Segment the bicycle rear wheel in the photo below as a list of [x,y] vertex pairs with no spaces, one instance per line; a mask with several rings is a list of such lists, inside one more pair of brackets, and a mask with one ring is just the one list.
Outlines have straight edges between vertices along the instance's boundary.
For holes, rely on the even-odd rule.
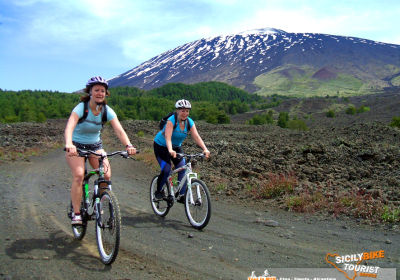
[[166,200],[168,192],[167,189],[167,183],[165,183],[163,187],[163,191],[165,195],[165,199],[156,199],[154,195],[154,194],[157,189],[157,182],[158,176],[156,176],[152,179],[150,189],[150,199],[151,205],[155,214],[161,217],[165,217],[168,213],[171,207],[167,200]]
[[[80,240],[81,240],[85,237],[87,228],[87,222],[86,213],[85,206],[86,208],[85,202],[82,198],[80,209],[81,214],[82,218],[82,225],[71,225],[73,234],[75,239]],[[70,204],[69,217],[72,218],[73,210],[72,201]]]
[[185,209],[186,215],[190,223],[193,227],[197,229],[201,229],[205,227],[208,223],[210,219],[211,215],[211,201],[209,191],[207,187],[204,182],[198,179],[192,179],[190,187],[188,184],[185,197]]
[[118,254],[120,241],[121,219],[120,215],[120,211],[117,199],[114,193],[110,190],[106,190],[101,194],[100,201],[100,209],[96,209],[100,212],[100,219],[97,219],[96,224],[96,237],[98,249],[102,262],[107,265],[112,264],[115,260]]

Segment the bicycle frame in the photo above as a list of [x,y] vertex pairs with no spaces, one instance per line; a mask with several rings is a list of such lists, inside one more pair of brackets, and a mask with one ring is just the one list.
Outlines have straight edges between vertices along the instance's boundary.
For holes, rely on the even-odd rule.
[[[169,212],[175,201],[176,202],[183,203],[186,215],[192,227],[199,230],[205,227],[209,222],[211,215],[211,202],[209,190],[204,182],[198,178],[197,173],[193,172],[191,160],[198,157],[201,158],[205,158],[204,152],[199,154],[176,154],[180,158],[184,158],[187,160],[184,165],[170,171],[166,181],[162,187],[162,198],[157,196],[159,174],[152,179],[150,186],[150,203],[155,214],[161,217],[165,217]],[[179,172],[184,173],[181,182],[173,183],[172,176]],[[180,196],[180,195],[186,183],[187,184],[184,196]],[[175,186],[177,190],[173,190]]]
[[[86,211],[89,217],[93,215],[95,207],[96,205],[96,209],[100,209],[100,194],[99,189],[107,189],[112,190],[111,181],[105,180],[104,175],[103,156],[98,158],[99,162],[99,168],[95,169],[88,173],[87,164],[87,160],[88,156],[85,156],[85,174],[83,182],[83,194],[86,206]],[[89,188],[89,179],[95,175],[99,175],[98,179],[94,181],[94,193],[91,202],[89,196],[90,191]],[[100,227],[102,227],[101,220],[101,211],[96,211],[96,219]],[[100,187],[98,186],[103,183],[107,183],[107,187]]]
[[[186,182],[187,186],[191,185],[192,179],[197,179],[197,173],[193,173],[191,162],[188,158],[188,162],[183,166],[173,170],[171,170],[170,174],[168,177],[167,181],[169,185],[169,191],[168,189],[169,195],[173,196],[175,200],[177,199],[177,195],[174,194],[179,194]],[[174,188],[172,180],[172,176],[183,170],[185,170],[185,173],[183,179],[179,183],[175,192],[174,193]],[[190,202],[193,206],[195,204],[191,190],[191,188],[188,188],[188,192],[190,196]]]
[[[116,155],[118,154],[126,158],[129,158],[127,152],[123,151],[119,151],[108,154],[106,153],[99,154],[94,152],[81,150],[82,154],[81,156],[85,158],[85,170],[83,184],[83,196],[85,203],[86,209],[84,209],[90,217],[93,215],[95,207],[97,208],[96,215],[96,219],[99,227],[103,227],[101,220],[100,197],[100,193],[99,189],[107,189],[112,191],[111,181],[105,180],[104,175],[105,174],[103,162],[104,158]],[[87,160],[91,154],[98,156],[99,167],[88,173],[87,164]],[[91,202],[89,196],[89,179],[95,175],[99,175],[98,179],[94,181],[94,192],[93,197]],[[98,186],[103,183],[107,183],[107,187],[100,187]]]

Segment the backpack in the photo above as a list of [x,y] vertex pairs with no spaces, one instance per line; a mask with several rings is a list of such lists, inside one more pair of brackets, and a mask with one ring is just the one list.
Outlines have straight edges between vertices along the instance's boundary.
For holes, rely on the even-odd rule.
[[[89,121],[86,120],[86,119],[88,115],[89,105],[89,101],[85,101],[87,102],[84,102],[84,112],[82,117],[78,120],[78,124],[79,124],[85,121],[97,124],[100,124],[95,122]],[[101,107],[102,121],[102,127],[104,126],[107,121],[107,106],[103,104]]]
[[[178,119],[175,111],[172,112],[168,113],[167,115],[160,120],[159,125],[160,130],[162,130],[167,122],[168,118],[172,116],[173,115],[175,115],[175,122],[173,128],[174,131],[177,125],[177,121]],[[186,122],[187,132],[191,131],[190,130],[190,124],[187,118]]]

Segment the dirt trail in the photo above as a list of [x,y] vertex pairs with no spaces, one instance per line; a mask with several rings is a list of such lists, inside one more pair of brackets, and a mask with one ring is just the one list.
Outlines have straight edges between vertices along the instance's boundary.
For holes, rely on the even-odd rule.
[[[66,208],[69,200],[70,172],[66,164],[63,151],[59,149],[44,156],[30,158],[30,162],[21,162],[1,165],[0,174],[3,206],[0,211],[0,218],[3,222],[0,233],[3,239],[3,245],[0,251],[0,279],[247,279],[253,270],[261,271],[272,268],[330,268],[324,257],[329,253],[347,254],[380,250],[385,250],[385,258],[372,262],[377,266],[397,269],[397,279],[400,271],[400,237],[397,231],[352,224],[350,220],[334,220],[330,217],[321,217],[284,211],[280,209],[273,209],[261,204],[246,205],[231,197],[213,196],[212,202],[213,209],[211,221],[203,231],[198,231],[190,227],[185,215],[183,205],[175,205],[165,219],[156,217],[148,201],[149,181],[155,173],[141,162],[116,158],[112,160],[113,176],[113,186],[120,204],[123,225],[121,249],[116,261],[112,266],[103,266],[99,260],[94,233],[94,223],[88,225],[88,233],[83,241],[74,241],[66,212]],[[269,221],[270,227],[256,221]]]

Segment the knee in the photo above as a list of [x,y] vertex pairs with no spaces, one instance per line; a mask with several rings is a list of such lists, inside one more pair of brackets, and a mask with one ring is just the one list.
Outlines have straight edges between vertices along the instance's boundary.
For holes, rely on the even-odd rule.
[[107,180],[110,180],[111,178],[111,169],[110,169],[104,174],[104,178]]
[[78,183],[80,184],[82,183],[84,178],[84,174],[82,173],[77,173],[73,174],[73,179],[74,183]]
[[168,175],[171,171],[171,165],[167,164],[163,167],[162,172],[164,172],[164,174]]

